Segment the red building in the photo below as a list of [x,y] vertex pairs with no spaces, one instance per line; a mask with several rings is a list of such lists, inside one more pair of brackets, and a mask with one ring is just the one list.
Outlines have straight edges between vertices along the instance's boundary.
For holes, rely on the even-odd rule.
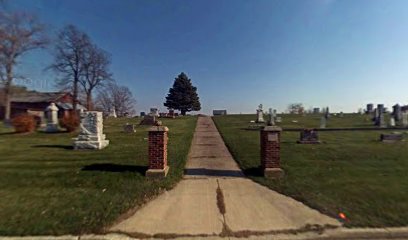
[[[72,94],[65,92],[25,92],[23,93],[18,93],[13,95],[11,99],[11,118],[19,114],[23,113],[27,113],[32,114],[44,119],[45,115],[45,110],[51,103],[55,103],[59,109],[58,116],[61,117],[66,114],[72,109],[72,105],[73,99]],[[4,108],[0,110],[0,118],[4,120]],[[85,107],[78,103],[77,109],[82,109],[86,110]]]

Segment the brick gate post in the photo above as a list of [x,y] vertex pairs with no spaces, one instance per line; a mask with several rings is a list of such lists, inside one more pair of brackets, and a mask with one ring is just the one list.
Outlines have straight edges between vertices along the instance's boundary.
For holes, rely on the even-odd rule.
[[169,168],[167,165],[167,155],[168,133],[168,128],[165,126],[154,126],[149,129],[148,136],[148,144],[149,164],[149,168],[146,172],[146,177],[151,178],[163,178],[167,175]]
[[261,151],[261,165],[265,178],[281,178],[285,172],[281,169],[280,162],[280,137],[282,129],[277,126],[265,126],[261,131],[260,135]]

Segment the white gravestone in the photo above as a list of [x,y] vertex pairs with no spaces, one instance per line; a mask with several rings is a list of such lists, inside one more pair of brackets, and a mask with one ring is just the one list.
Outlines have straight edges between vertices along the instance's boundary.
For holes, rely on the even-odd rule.
[[395,127],[396,124],[395,121],[394,117],[391,117],[390,120],[390,125],[391,127]]
[[80,132],[78,136],[74,142],[74,149],[100,149],[104,148],[109,144],[109,140],[105,140],[105,134],[103,134],[103,117],[102,112],[93,111],[89,111],[81,114]]
[[150,111],[149,115],[157,117],[159,117],[160,113],[159,115],[159,111],[158,108],[150,108]]
[[320,128],[326,128],[326,117],[321,117],[320,126]]
[[257,118],[256,123],[264,123],[263,114],[262,104],[261,103],[256,111],[257,111]]
[[407,127],[408,125],[408,113],[407,112],[403,112],[402,115],[402,125],[403,127]]
[[51,103],[46,109],[45,111],[47,112],[47,121],[46,132],[57,132],[59,131],[58,124],[58,107],[54,104],[56,103]]
[[268,118],[269,116],[268,122],[268,126],[274,126],[275,124],[275,118],[272,108],[269,108],[269,114]]
[[117,117],[116,111],[114,107],[111,108],[113,109],[111,109],[109,114],[108,117],[118,118]]

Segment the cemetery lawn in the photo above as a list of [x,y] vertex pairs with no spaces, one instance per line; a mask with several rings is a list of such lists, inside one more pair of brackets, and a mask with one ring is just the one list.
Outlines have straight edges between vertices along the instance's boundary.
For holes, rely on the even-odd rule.
[[63,133],[49,134],[41,132],[29,134],[13,134],[11,129],[7,129],[0,123],[0,235],[55,235],[68,234],[99,233],[112,224],[118,217],[132,209],[136,208],[165,189],[170,189],[181,179],[196,123],[197,117],[186,116],[175,119],[162,119],[164,125],[169,127],[169,137],[168,156],[170,168],[169,174],[164,181],[148,181],[144,175],[148,165],[147,142],[147,132],[148,126],[137,126],[137,133],[133,134],[124,133],[122,127],[126,122],[138,124],[140,119],[106,119],[104,131],[111,144],[103,150],[72,150],[72,138],[77,136],[77,133]]
[[[259,171],[260,157],[259,132],[245,130],[250,120],[256,119],[255,115],[228,115],[214,117],[215,122],[226,144],[235,158],[248,177],[263,185],[303,202],[307,205],[331,216],[337,218],[340,212],[345,213],[348,219],[344,225],[350,227],[379,227],[408,226],[408,219],[406,215],[408,211],[408,137],[404,130],[406,141],[392,144],[379,142],[380,134],[388,131],[347,131],[319,132],[320,140],[326,142],[318,145],[296,144],[300,132],[283,132],[281,142],[281,163],[285,173],[285,178],[279,181],[266,179],[261,176]],[[328,121],[328,127],[372,127],[368,115],[347,114],[342,118],[333,116]],[[318,127],[320,116],[314,116],[278,115],[283,117],[283,122],[278,125],[282,127]],[[298,123],[291,122],[296,119]]]

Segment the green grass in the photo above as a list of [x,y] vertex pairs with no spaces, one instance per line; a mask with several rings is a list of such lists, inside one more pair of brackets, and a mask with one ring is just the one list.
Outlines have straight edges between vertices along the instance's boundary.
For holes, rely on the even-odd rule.
[[9,130],[0,125],[0,235],[22,235],[75,234],[92,232],[97,233],[102,231],[128,210],[140,205],[163,190],[171,188],[181,179],[196,123],[196,117],[182,117],[175,119],[164,119],[163,124],[169,127],[169,158],[170,172],[166,179],[162,181],[153,181],[145,179],[144,174],[148,164],[147,155],[147,126],[138,126],[135,134],[123,133],[122,126],[127,122],[138,124],[139,120],[135,119],[110,119],[106,121],[104,130],[110,142],[109,146],[102,150],[83,150],[77,151],[70,149],[72,142],[71,138],[76,137],[76,133],[67,133],[49,134],[39,132],[27,135],[11,134]]
[[[299,200],[312,207],[336,218],[340,212],[345,213],[349,220],[345,224],[350,227],[378,227],[407,226],[408,198],[408,142],[401,142],[393,144],[383,143],[379,141],[380,134],[388,131],[350,131],[320,132],[319,135],[324,144],[317,145],[295,144],[299,137],[299,132],[282,132],[281,148],[281,163],[286,175],[281,181],[264,179],[259,173],[260,157],[259,132],[244,130],[248,125],[249,121],[255,119],[255,115],[229,115],[227,116],[214,117],[215,122],[232,154],[246,174],[254,180],[270,188]],[[368,116],[348,114],[343,117],[331,117],[328,122],[328,127],[355,127],[372,126]],[[282,127],[318,127],[320,116],[309,116],[283,115]],[[299,120],[293,124],[292,120]]]

